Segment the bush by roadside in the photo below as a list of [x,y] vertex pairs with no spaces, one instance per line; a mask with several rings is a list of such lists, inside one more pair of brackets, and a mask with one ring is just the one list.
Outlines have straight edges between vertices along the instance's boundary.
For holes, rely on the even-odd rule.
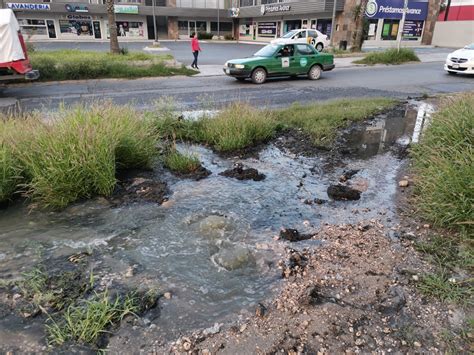
[[359,64],[365,64],[369,65],[380,64],[400,64],[408,62],[419,62],[420,60],[412,49],[402,48],[398,51],[397,49],[390,49],[379,52],[372,52],[368,54],[363,58],[355,61],[352,63]]
[[8,200],[14,192],[20,191],[42,207],[61,208],[72,202],[97,195],[111,195],[116,182],[115,176],[118,169],[125,169],[149,167],[155,154],[155,147],[158,138],[153,124],[148,120],[137,115],[136,111],[126,107],[118,107],[109,103],[87,107],[78,107],[70,111],[62,110],[58,112],[53,122],[46,123],[33,115],[22,119],[0,120],[1,163],[0,171],[6,176],[0,181],[1,201]]
[[72,80],[106,78],[131,78],[160,76],[183,75],[190,75],[196,72],[182,67],[172,67],[165,62],[174,59],[169,55],[156,55],[134,52],[119,55],[115,55],[104,52],[99,52],[72,50],[59,50],[57,51],[35,51],[29,55],[33,68],[40,70],[40,80],[45,81],[60,80]]

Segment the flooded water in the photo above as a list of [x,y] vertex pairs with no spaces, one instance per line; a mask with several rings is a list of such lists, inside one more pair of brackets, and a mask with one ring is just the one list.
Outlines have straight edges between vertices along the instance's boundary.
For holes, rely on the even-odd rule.
[[[8,278],[17,276],[44,258],[62,257],[85,250],[94,250],[98,256],[94,267],[111,281],[127,285],[155,287],[163,291],[171,291],[173,298],[163,302],[160,316],[150,321],[162,329],[165,335],[170,337],[186,330],[213,325],[252,311],[257,303],[272,294],[279,286],[280,275],[276,263],[287,242],[273,240],[282,227],[295,228],[304,233],[316,231],[321,223],[350,223],[375,218],[389,224],[396,221],[394,198],[397,185],[395,179],[402,162],[394,151],[407,146],[412,140],[417,120],[419,103],[411,103],[406,114],[395,117],[382,117],[343,133],[341,139],[342,158],[333,161],[329,153],[310,158],[297,156],[270,145],[260,152],[258,157],[241,160],[223,159],[201,146],[179,146],[184,150],[195,152],[212,175],[200,181],[180,180],[166,173],[159,177],[168,182],[170,190],[169,200],[162,205],[140,203],[114,208],[99,199],[75,205],[59,213],[35,212],[29,214],[25,206],[16,206],[0,212],[0,273]],[[360,170],[349,182],[363,191],[359,201],[331,201],[321,204],[306,204],[305,200],[323,199],[329,201],[326,191],[329,184],[338,182],[339,176],[347,169]],[[217,175],[238,161],[267,175],[264,181],[241,181]],[[296,247],[318,242],[309,240],[290,245]],[[134,270],[133,275],[124,276],[130,268]]]

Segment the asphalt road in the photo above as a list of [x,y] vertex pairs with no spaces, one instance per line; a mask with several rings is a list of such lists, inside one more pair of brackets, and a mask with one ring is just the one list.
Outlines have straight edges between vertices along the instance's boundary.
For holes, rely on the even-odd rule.
[[118,104],[130,104],[140,109],[151,108],[160,97],[167,96],[171,97],[185,109],[200,109],[203,102],[212,102],[217,106],[237,100],[248,101],[253,105],[274,107],[288,105],[295,102],[306,102],[339,98],[384,96],[404,99],[408,97],[426,94],[474,91],[474,77],[447,75],[442,69],[442,63],[423,63],[395,66],[388,66],[338,69],[324,73],[319,81],[310,81],[305,78],[289,79],[273,79],[262,85],[255,85],[250,82],[241,83],[232,78],[223,76],[205,77],[187,77],[153,78],[130,80],[94,80],[75,82],[23,84],[9,87],[0,93],[0,97],[17,98],[22,110],[43,109],[56,109],[61,103],[72,104],[83,102],[99,102],[105,100],[112,100]]

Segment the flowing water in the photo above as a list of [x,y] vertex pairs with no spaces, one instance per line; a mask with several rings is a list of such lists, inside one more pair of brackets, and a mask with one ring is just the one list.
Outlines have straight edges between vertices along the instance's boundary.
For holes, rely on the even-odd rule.
[[[113,208],[102,199],[77,204],[61,212],[29,212],[25,206],[14,206],[0,212],[0,273],[7,278],[15,277],[41,260],[67,256],[91,248],[98,256],[95,266],[111,282],[115,280],[128,285],[156,287],[163,291],[171,291],[173,298],[162,302],[161,315],[151,321],[162,329],[165,335],[170,337],[184,331],[225,321],[254,310],[256,304],[273,293],[279,287],[280,273],[275,264],[288,242],[274,240],[281,227],[294,228],[305,234],[317,230],[321,223],[349,223],[376,218],[387,224],[396,221],[394,198],[397,186],[396,176],[402,162],[393,151],[407,146],[412,140],[417,120],[419,103],[411,103],[405,115],[401,114],[395,117],[381,117],[343,133],[339,141],[346,156],[336,160],[329,154],[313,157],[300,157],[269,144],[257,157],[240,160],[245,166],[256,168],[267,177],[262,181],[241,181],[217,175],[230,167],[238,160],[222,158],[200,146],[181,146],[180,149],[196,152],[212,175],[200,181],[176,179],[168,173],[161,172],[160,178],[168,182],[170,191],[169,200],[162,205],[139,203]],[[329,201],[323,204],[306,204],[305,200],[317,198],[328,200],[326,190],[346,169],[360,169],[359,173],[351,179],[351,184],[358,186],[364,191],[358,201]],[[306,246],[317,241],[309,240],[290,245],[294,247]],[[131,267],[134,275],[124,276]]]

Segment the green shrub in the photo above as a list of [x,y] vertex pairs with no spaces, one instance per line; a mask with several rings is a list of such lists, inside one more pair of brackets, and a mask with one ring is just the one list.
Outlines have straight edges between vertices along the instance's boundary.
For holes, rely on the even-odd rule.
[[234,36],[231,34],[225,34],[224,37],[225,40],[234,40]]
[[53,123],[47,124],[35,119],[26,120],[17,125],[20,133],[8,143],[20,164],[26,178],[25,184],[26,194],[43,207],[61,208],[77,200],[99,195],[107,196],[112,192],[115,185],[115,175],[117,169],[149,167],[155,154],[157,136],[152,120],[139,118],[136,112],[128,107],[117,106],[108,103],[100,105],[94,105],[88,108],[80,106],[70,110],[63,109],[58,112]]
[[261,143],[265,142],[272,138],[276,132],[278,124],[273,113],[267,110],[260,110],[252,107],[246,104],[238,103],[232,103],[221,111],[214,117],[205,117],[194,123],[192,130],[188,128],[187,137],[194,141],[207,143],[214,147],[217,151],[233,151],[246,148]]
[[197,156],[192,154],[185,154],[181,153],[176,150],[171,150],[164,158],[164,164],[167,168],[176,173],[184,174],[188,174],[193,172],[197,170],[201,165],[199,160]]
[[359,64],[366,64],[370,65],[379,64],[400,64],[408,62],[416,62],[420,61],[415,52],[411,49],[401,48],[399,52],[397,49],[390,49],[379,52],[372,52],[368,54],[363,58],[353,62]]
[[17,185],[20,180],[19,175],[20,171],[19,170],[18,162],[10,148],[3,143],[0,142],[0,203],[8,201],[16,190],[17,189]]
[[209,40],[213,38],[214,34],[209,32],[198,32],[198,39],[205,40]]
[[86,79],[109,78],[130,78],[154,76],[163,76],[183,74],[186,75],[193,72],[185,68],[181,68],[169,67],[164,64],[165,60],[173,59],[171,55],[155,55],[143,53],[125,53],[121,55],[114,55],[102,52],[81,51],[75,50],[59,50],[57,51],[45,51],[32,53],[30,57],[33,67],[41,72],[40,80],[46,81],[55,80],[69,80]]
[[416,177],[415,191],[417,198],[417,207],[424,217],[432,221],[439,226],[460,228],[462,226],[472,231],[472,222],[474,218],[474,114],[474,94],[470,93],[456,99],[452,99],[445,103],[444,107],[434,114],[430,125],[422,138],[421,143],[415,146],[411,153],[413,158],[414,170]]

